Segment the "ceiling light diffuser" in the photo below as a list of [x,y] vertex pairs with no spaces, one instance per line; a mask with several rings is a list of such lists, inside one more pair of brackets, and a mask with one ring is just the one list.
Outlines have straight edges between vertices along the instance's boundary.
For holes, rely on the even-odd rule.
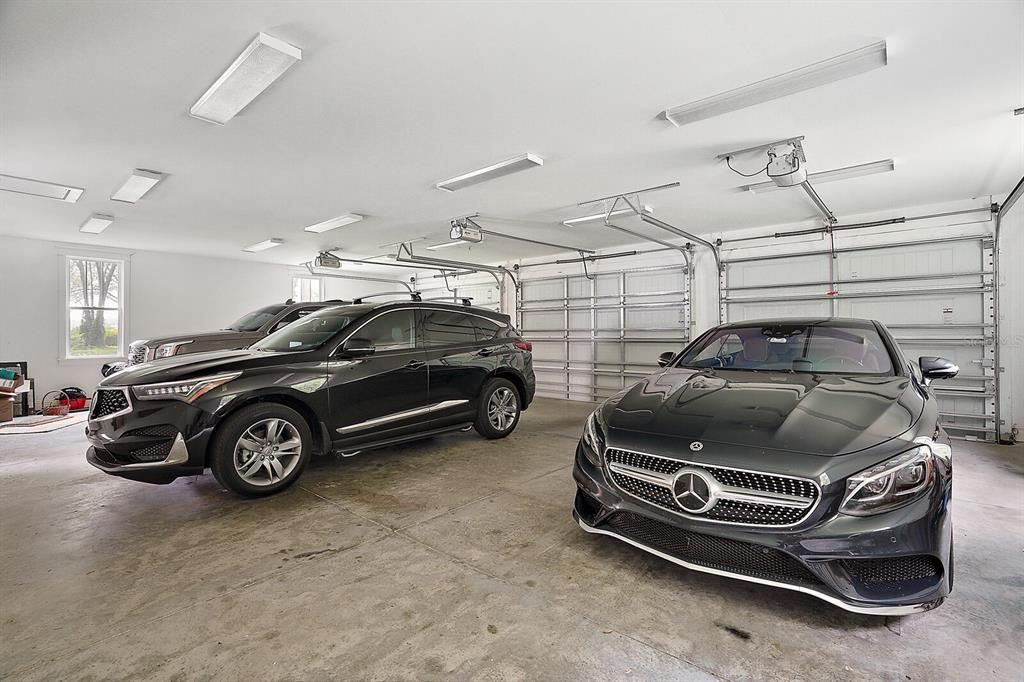
[[886,65],[887,59],[885,40],[825,60],[697,101],[665,110],[659,115],[678,127],[690,123],[777,99],[847,78]]
[[201,120],[222,125],[234,117],[302,57],[301,49],[272,36],[261,32],[195,104],[190,110],[190,115]]
[[280,245],[284,243],[284,240],[277,238],[271,238],[246,247],[242,250],[246,252],[260,252]]
[[111,225],[114,220],[113,216],[102,214],[93,214],[80,226],[80,231],[84,233],[94,234],[98,234],[102,232]]
[[71,203],[76,203],[83,193],[83,189],[59,184],[7,175],[0,175],[0,190],[4,191],[54,199]]
[[511,159],[460,175],[435,184],[438,189],[450,192],[475,184],[520,171],[543,165],[543,159],[530,153],[525,153]]
[[[601,213],[583,216],[563,221],[562,223],[564,226],[571,227],[578,224],[587,222],[602,221],[607,217],[615,217],[629,215],[637,215],[632,208],[616,209],[610,213]],[[653,210],[648,206],[643,206],[641,210],[645,213],[653,214]]]
[[[879,161],[814,173],[808,173],[807,181],[817,184],[894,171],[894,161],[890,159]],[[773,180],[742,187],[741,189],[756,193],[764,193],[786,188],[777,185]]]
[[358,222],[363,220],[364,216],[352,213],[348,213],[310,226],[304,227],[305,231],[316,233],[322,233],[340,227]]
[[111,196],[111,200],[129,203],[135,203],[163,179],[164,173],[143,169],[134,169],[129,177],[117,191]]

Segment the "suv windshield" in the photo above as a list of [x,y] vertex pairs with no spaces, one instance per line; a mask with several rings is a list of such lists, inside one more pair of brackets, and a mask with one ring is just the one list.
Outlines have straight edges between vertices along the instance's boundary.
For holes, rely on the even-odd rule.
[[250,347],[254,349],[273,352],[304,351],[317,348],[325,343],[338,332],[345,328],[365,310],[357,310],[338,308],[328,308],[308,315],[271,334]]
[[771,326],[732,327],[718,330],[697,347],[692,348],[681,357],[677,365],[682,367],[817,373],[854,374],[894,374],[893,365],[886,347],[875,328],[780,324]]
[[246,332],[247,331],[256,331],[269,321],[287,306],[278,305],[276,306],[270,306],[253,311],[240,318],[225,329],[229,330]]

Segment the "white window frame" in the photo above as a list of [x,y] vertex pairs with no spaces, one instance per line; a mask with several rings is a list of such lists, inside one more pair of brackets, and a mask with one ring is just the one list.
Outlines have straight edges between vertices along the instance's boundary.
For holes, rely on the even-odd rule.
[[[128,303],[130,276],[130,254],[110,253],[101,253],[85,250],[79,251],[61,250],[60,259],[63,304],[60,312],[62,319],[62,333],[58,358],[60,362],[74,362],[96,360],[123,359],[126,355],[128,329]],[[71,303],[70,296],[70,262],[77,259],[112,262],[116,263],[120,266],[118,305],[118,345],[116,354],[98,355],[72,355],[70,347],[71,339],[70,314]]]
[[[323,277],[298,274],[294,274],[291,278],[291,287],[288,298],[293,298],[296,303],[317,302],[322,302],[326,300],[325,282]],[[310,301],[300,298],[295,298],[294,294],[297,280],[309,280],[318,282],[319,290],[319,299],[316,301]]]

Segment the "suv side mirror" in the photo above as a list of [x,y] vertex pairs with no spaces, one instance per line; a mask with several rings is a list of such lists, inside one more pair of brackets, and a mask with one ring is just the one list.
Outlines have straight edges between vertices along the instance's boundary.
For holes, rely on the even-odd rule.
[[341,354],[348,357],[362,357],[372,355],[375,351],[375,344],[371,340],[363,338],[351,338],[344,343],[341,349]]
[[959,371],[959,367],[955,364],[946,359],[939,357],[923,356],[919,358],[919,364],[926,384],[935,379],[950,379],[956,376]]
[[672,361],[676,354],[677,353],[669,351],[661,353],[658,358],[658,363],[659,367],[666,367]]

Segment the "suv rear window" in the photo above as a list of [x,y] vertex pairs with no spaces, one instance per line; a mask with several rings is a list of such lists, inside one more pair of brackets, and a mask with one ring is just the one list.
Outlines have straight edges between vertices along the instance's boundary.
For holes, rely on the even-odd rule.
[[477,332],[474,322],[474,317],[469,315],[452,311],[436,310],[423,310],[424,317],[423,326],[425,336],[424,343],[428,346],[443,346],[475,343],[477,339]]
[[234,331],[256,331],[272,319],[287,306],[282,305],[268,306],[248,313],[229,325],[226,329]]

